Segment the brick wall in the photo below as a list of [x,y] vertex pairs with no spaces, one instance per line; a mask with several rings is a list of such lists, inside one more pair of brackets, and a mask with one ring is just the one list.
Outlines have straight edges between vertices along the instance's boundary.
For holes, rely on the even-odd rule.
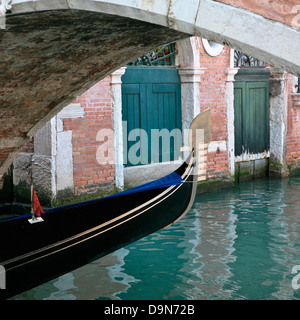
[[[300,106],[293,106],[293,100],[292,96],[293,95],[289,94],[288,105],[287,134],[287,165],[292,167],[300,166]],[[294,81],[293,83],[293,78],[290,74],[287,81],[288,87],[287,89],[289,93],[293,91]]]
[[100,129],[107,128],[112,129],[113,125],[112,118],[112,103],[110,89],[110,75],[96,84],[83,94],[74,102],[79,103],[84,107],[85,118],[69,119],[64,119],[64,130],[72,130],[73,157],[75,194],[79,194],[99,191],[100,190],[112,188],[114,184],[114,165],[101,165],[97,162],[96,155],[97,149],[102,143],[96,140],[97,133]]
[[[227,130],[227,117],[226,94],[226,68],[228,68],[230,64],[230,49],[225,47],[220,55],[213,57],[207,54],[200,39],[200,59],[201,67],[206,68],[204,74],[201,79],[200,91],[201,111],[211,107],[211,141],[220,141],[225,140],[226,142],[228,137]],[[207,164],[207,170],[208,178],[216,177],[218,178],[228,176],[228,150],[208,153]]]

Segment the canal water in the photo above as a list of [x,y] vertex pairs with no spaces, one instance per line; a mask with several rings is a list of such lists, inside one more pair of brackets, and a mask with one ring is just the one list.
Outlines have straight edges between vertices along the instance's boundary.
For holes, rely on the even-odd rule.
[[83,267],[13,298],[17,300],[86,300],[90,299],[99,300],[213,300],[221,299],[226,300],[275,300],[295,300],[300,299],[300,176],[282,180],[265,179],[244,183],[232,189],[213,193],[199,194],[191,211],[179,222]]

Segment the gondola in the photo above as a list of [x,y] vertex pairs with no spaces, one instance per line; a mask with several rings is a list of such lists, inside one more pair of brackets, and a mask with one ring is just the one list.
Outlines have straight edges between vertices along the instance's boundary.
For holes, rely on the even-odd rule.
[[185,215],[190,209],[194,201],[196,190],[195,158],[196,154],[194,148],[187,159],[177,170],[163,178],[107,197],[47,210],[42,215],[41,222],[33,223],[31,213],[8,219],[0,220],[0,264],[5,270],[5,289],[0,289],[0,300],[6,299],[39,285],[91,262],[133,242],[149,234],[157,231],[173,223]]

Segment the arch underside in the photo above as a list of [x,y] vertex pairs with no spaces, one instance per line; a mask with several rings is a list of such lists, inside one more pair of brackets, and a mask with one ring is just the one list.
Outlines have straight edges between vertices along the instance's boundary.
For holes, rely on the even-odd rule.
[[126,18],[85,11],[71,10],[49,11],[11,16],[7,18],[6,27],[7,32],[0,33],[0,147],[0,175],[4,173],[15,155],[34,133],[64,107],[70,103],[94,84],[120,67],[140,56],[154,47],[184,38],[189,35],[163,27]]

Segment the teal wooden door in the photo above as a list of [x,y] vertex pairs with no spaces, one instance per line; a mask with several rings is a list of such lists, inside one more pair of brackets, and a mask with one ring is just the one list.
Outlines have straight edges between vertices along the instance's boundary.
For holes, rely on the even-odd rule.
[[253,154],[262,153],[269,150],[270,146],[269,137],[269,88],[268,73],[260,71],[256,75],[255,70],[243,70],[238,78],[237,76],[234,85],[234,108],[235,130],[235,155],[238,156],[245,152],[251,153]]
[[181,131],[182,127],[181,120],[181,97],[180,80],[178,72],[175,68],[153,68],[133,67],[127,69],[122,79],[122,107],[124,150],[124,166],[138,165],[171,161],[178,159],[182,142]]

